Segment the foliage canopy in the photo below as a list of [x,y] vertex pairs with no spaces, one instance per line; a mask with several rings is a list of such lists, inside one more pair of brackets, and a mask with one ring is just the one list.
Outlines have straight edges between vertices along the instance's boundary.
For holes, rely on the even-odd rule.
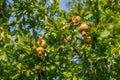
[[[120,78],[120,20],[120,0],[115,0],[111,2],[109,0],[71,0],[67,3],[68,11],[62,10],[60,8],[60,0],[15,0],[11,1],[7,0],[1,0],[0,3],[0,79],[3,80],[42,80],[40,79],[47,80],[119,80]],[[36,50],[39,46],[37,42],[39,38],[45,39],[47,47],[43,49],[45,49],[45,55],[41,57],[38,56]],[[78,26],[82,23],[86,23],[89,28],[85,37],[84,38],[78,30]],[[81,16],[81,21],[72,25],[71,24],[72,18],[75,16]],[[90,43],[86,43],[86,37],[89,37]]]

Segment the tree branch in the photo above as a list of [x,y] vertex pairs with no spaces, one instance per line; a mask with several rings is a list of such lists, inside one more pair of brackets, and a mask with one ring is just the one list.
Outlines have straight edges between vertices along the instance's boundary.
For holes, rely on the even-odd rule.
[[73,49],[77,54],[79,57],[80,58],[82,58],[82,55],[78,50],[67,37],[65,34],[63,34],[65,38],[65,39],[67,42]]

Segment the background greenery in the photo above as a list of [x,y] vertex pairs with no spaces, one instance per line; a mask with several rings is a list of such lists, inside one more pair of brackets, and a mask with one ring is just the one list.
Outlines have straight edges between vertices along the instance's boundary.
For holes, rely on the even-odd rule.
[[[60,0],[13,0],[12,2],[8,0],[0,0],[0,79],[3,80],[120,80],[120,0],[114,0],[112,3],[107,0],[70,0],[67,4],[68,11],[62,10],[60,8]],[[85,23],[88,24],[89,28],[87,35],[92,37],[92,40],[90,44],[85,44],[84,39],[78,31],[77,28],[80,25],[78,24],[71,26],[70,23],[73,16],[80,16],[82,20],[81,19],[81,23]],[[37,42],[38,38],[42,38],[46,40],[47,44],[46,52],[47,56],[39,57],[36,54]],[[79,57],[78,54],[82,55],[82,57]]]

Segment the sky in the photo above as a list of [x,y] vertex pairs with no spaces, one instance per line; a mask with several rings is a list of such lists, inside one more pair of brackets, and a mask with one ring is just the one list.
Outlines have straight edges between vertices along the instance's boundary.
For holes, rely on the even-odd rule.
[[69,0],[61,0],[60,6],[62,10],[68,11],[68,7],[67,9],[66,4]]

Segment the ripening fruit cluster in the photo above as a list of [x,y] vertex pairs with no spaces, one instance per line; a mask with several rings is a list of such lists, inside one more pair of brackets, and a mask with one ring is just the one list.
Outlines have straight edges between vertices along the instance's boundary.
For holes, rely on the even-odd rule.
[[36,50],[38,57],[46,56],[45,47],[46,49],[46,41],[44,40],[45,39],[39,38],[37,42],[37,44],[40,46],[36,48]]
[[74,16],[72,19],[71,24],[72,26],[76,24],[77,23],[79,23],[81,24],[78,26],[78,31],[81,33],[84,38],[86,44],[90,44],[91,42],[91,37],[89,36],[87,36],[87,32],[89,28],[87,24],[85,23],[80,23],[80,21],[81,21],[81,17],[79,16]]
[[[81,23],[78,28],[78,30],[82,35],[83,37],[86,36],[88,29],[88,25],[84,23]],[[74,16],[72,19],[71,23],[70,23],[72,26],[76,24],[76,23],[80,23],[81,19],[81,17],[79,16]]]
[[88,29],[88,25],[84,23],[82,23],[78,28],[78,30],[82,35],[84,38],[86,44],[90,44],[92,39],[91,40],[91,36],[86,36],[87,34]]

